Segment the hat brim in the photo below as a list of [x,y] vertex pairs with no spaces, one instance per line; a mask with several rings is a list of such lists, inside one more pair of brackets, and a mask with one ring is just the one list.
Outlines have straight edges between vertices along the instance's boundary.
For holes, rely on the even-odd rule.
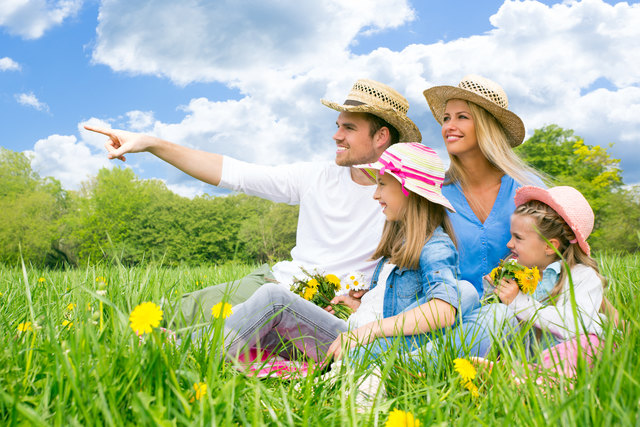
[[[440,193],[432,191],[424,187],[416,185],[411,182],[405,182],[405,188],[434,203],[439,204],[450,210],[452,212],[456,212],[452,205],[446,197]],[[354,166],[364,172],[371,181],[376,182],[379,171],[383,166],[380,162],[376,162],[374,163]],[[401,183],[402,179],[396,174],[388,170],[383,173],[389,174]]]
[[576,237],[577,242],[581,249],[588,255],[590,255],[590,247],[586,240],[586,238],[578,228],[572,226],[571,218],[562,206],[547,189],[533,186],[525,186],[518,189],[514,198],[515,206],[517,207],[531,200],[537,200],[547,205],[560,215],[566,223],[570,226]]
[[399,134],[399,142],[422,142],[422,137],[420,131],[413,121],[407,117],[401,115],[396,111],[391,108],[387,109],[375,106],[365,104],[356,106],[339,104],[334,102],[321,99],[322,104],[332,109],[340,112],[367,113],[380,117],[396,128]]
[[435,119],[442,125],[442,123],[447,101],[454,99],[460,99],[471,102],[478,105],[486,110],[495,117],[505,130],[509,142],[512,147],[516,147],[523,142],[525,134],[525,128],[521,119],[514,113],[507,109],[503,108],[483,97],[468,90],[460,88],[456,86],[448,86],[436,86],[425,90],[423,93]]

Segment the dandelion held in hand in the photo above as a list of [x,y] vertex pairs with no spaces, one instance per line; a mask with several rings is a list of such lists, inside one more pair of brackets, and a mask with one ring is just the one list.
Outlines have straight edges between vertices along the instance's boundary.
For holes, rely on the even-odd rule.
[[490,276],[493,286],[499,286],[502,279],[514,279],[522,292],[530,295],[534,293],[541,278],[539,271],[537,267],[528,268],[520,264],[514,259],[509,259],[507,260],[502,260],[498,266],[491,271]]
[[312,274],[304,269],[301,270],[308,277],[303,280],[295,278],[291,287],[291,291],[322,308],[329,306],[333,308],[336,316],[341,319],[346,320],[352,312],[350,308],[343,304],[333,304],[330,302],[335,296],[337,291],[341,290],[341,280],[334,274],[323,275],[317,272]]
[[151,333],[153,328],[158,327],[163,317],[163,313],[159,306],[152,302],[144,302],[137,306],[131,313],[129,318],[130,322],[130,326],[137,335],[141,335],[147,333]]

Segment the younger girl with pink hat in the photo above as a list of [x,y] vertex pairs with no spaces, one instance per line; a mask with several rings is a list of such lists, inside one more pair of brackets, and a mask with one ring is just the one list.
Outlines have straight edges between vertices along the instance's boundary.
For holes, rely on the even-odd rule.
[[[606,281],[599,272],[597,263],[590,255],[590,247],[586,240],[594,227],[594,214],[589,204],[582,194],[572,187],[560,186],[548,189],[526,186],[517,190],[515,198],[516,209],[511,218],[511,238],[507,245],[513,257],[523,266],[531,268],[536,267],[543,275],[533,295],[525,294],[512,279],[503,279],[499,285],[490,289],[499,297],[502,304],[493,304],[492,310],[497,314],[501,311],[512,319],[511,328],[526,321],[532,326],[534,341],[539,350],[545,349],[537,360],[544,366],[566,374],[573,374],[577,361],[577,345],[584,346],[582,353],[591,358],[599,343],[597,336],[602,333],[601,319],[598,312],[602,303]],[[484,338],[486,345],[491,339],[485,331]],[[503,337],[510,331],[503,330]]]

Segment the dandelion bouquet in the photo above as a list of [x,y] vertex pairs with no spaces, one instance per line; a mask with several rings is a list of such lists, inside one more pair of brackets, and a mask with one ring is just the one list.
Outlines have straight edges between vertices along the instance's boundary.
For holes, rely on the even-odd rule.
[[[541,278],[539,271],[537,267],[528,268],[518,263],[516,259],[506,259],[501,261],[499,265],[491,271],[490,275],[491,283],[495,288],[501,283],[502,279],[514,279],[522,292],[530,295],[534,293]],[[497,297],[493,294],[483,300],[485,302],[498,302]]]
[[303,279],[294,278],[291,290],[298,295],[322,308],[329,306],[333,308],[336,316],[341,319],[346,320],[352,312],[351,308],[343,304],[334,304],[330,302],[335,296],[337,291],[341,290],[341,285],[340,280],[337,276],[332,274],[324,275],[317,272],[310,273],[304,269],[301,270],[307,277]]

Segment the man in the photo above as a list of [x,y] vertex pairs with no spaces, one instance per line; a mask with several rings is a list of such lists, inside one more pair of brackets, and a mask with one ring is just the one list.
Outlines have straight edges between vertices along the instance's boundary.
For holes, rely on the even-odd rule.
[[188,325],[201,314],[207,320],[211,315],[211,306],[223,300],[236,304],[245,301],[260,286],[269,281],[279,282],[288,287],[295,277],[304,278],[301,267],[310,272],[317,271],[324,274],[334,274],[341,278],[354,271],[361,271],[369,280],[376,262],[369,259],[380,239],[384,219],[377,202],[373,200],[374,186],[364,174],[352,166],[376,161],[385,149],[395,142],[420,142],[421,135],[417,127],[406,115],[409,107],[407,100],[389,86],[371,80],[361,79],[355,83],[343,104],[320,100],[325,105],[340,112],[336,123],[338,128],[333,138],[337,145],[335,163],[302,163],[278,166],[263,166],[247,163],[225,156],[191,149],[151,136],[119,130],[114,130],[85,126],[86,129],[107,135],[110,139],[105,145],[110,159],[118,158],[124,161],[126,154],[147,151],[203,182],[279,202],[300,205],[296,244],[291,253],[292,260],[279,262],[271,268],[266,265],[236,282],[217,285],[184,295],[181,305],[182,316]]

